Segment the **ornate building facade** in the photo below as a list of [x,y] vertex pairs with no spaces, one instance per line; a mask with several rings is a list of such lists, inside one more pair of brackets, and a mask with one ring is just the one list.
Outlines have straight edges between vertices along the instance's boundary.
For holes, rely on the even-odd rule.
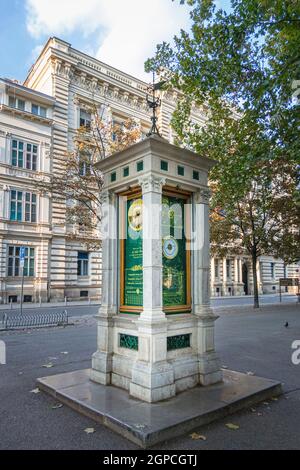
[[[23,86],[6,80],[0,82],[0,290],[2,303],[19,300],[20,280],[18,268],[19,246],[27,246],[27,273],[24,293],[27,301],[75,299],[86,298],[97,299],[101,298],[101,252],[94,251],[68,237],[72,228],[66,224],[66,207],[64,201],[55,201],[37,194],[32,196],[31,179],[52,172],[59,175],[66,152],[73,150],[77,129],[92,118],[91,113],[92,106],[108,105],[114,122],[120,122],[129,117],[133,117],[139,121],[142,133],[146,134],[150,126],[149,113],[145,98],[147,84],[72,48],[70,44],[57,38],[50,38],[28,75]],[[251,264],[248,256],[232,256],[225,259],[211,259],[211,290],[213,296],[243,295],[252,293],[252,281]],[[299,269],[297,265],[285,267],[281,260],[275,260],[271,257],[262,257],[258,267],[260,291],[265,294],[278,291],[278,277],[299,277]],[[158,124],[163,137],[173,142],[170,120],[178,99],[176,93],[163,92]],[[205,110],[194,107],[192,117],[197,122],[205,122]]]
[[7,80],[0,80],[0,295],[2,303],[17,302],[20,297],[21,274],[20,263],[20,253],[21,247],[25,247],[24,274],[24,300],[30,302],[48,301],[50,295],[49,274],[51,241],[52,237],[50,198],[35,192],[32,180],[48,174],[52,171],[52,164],[51,157],[54,98],[45,94],[27,88]]

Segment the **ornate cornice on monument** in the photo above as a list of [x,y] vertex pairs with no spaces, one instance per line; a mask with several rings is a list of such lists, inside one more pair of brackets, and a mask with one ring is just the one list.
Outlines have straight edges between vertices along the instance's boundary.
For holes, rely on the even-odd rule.
[[166,183],[166,179],[165,178],[157,177],[150,175],[151,176],[146,176],[139,179],[138,184],[141,186],[143,195],[144,194],[150,192],[157,192],[161,193],[162,192],[162,188],[165,184]]

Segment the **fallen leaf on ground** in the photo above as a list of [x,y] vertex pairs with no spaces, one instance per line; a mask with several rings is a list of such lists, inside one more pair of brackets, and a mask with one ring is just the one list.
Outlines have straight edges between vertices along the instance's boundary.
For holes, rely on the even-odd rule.
[[40,392],[39,388],[36,388],[30,391],[30,393],[32,393],[36,394],[40,393]]
[[90,434],[95,432],[95,429],[93,428],[86,428],[84,431],[85,433]]
[[56,404],[51,407],[53,409],[58,409],[62,407],[63,407],[63,405],[59,403],[60,404]]
[[42,365],[42,367],[47,368],[52,368],[53,366],[53,364],[51,363],[46,364]]
[[239,426],[232,423],[227,423],[225,426],[230,429],[232,430],[236,430],[240,428]]
[[189,436],[194,440],[201,440],[206,441],[206,437],[203,435],[201,435],[197,433],[193,433]]

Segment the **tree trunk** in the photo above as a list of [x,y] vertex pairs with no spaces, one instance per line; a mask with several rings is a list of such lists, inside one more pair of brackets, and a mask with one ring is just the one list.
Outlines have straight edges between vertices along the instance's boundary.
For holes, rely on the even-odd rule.
[[259,300],[258,289],[257,272],[256,268],[257,264],[257,254],[256,249],[253,249],[252,254],[252,262],[253,280],[254,298],[254,302],[253,307],[255,308],[259,308]]

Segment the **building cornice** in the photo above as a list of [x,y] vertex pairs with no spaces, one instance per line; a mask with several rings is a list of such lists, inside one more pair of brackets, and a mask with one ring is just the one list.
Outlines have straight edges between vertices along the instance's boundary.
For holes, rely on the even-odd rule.
[[0,106],[0,112],[4,112],[13,115],[26,119],[26,120],[38,122],[44,124],[50,127],[53,123],[53,119],[48,118],[44,117],[18,109],[19,108],[13,108],[9,106],[2,104]]

